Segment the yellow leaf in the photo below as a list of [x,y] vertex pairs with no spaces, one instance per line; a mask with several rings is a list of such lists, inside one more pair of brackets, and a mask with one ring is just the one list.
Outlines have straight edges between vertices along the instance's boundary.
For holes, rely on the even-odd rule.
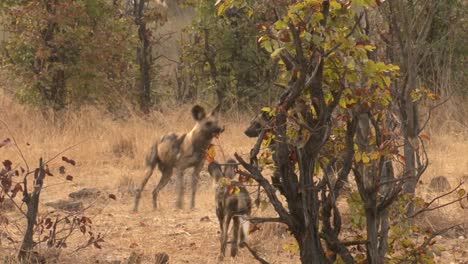
[[207,162],[211,162],[215,160],[216,151],[215,150],[215,146],[214,144],[210,144],[205,153],[205,159]]
[[267,201],[263,200],[260,202],[260,207],[261,211],[263,211],[267,209],[269,204]]
[[355,156],[355,158],[356,162],[360,162],[362,159],[362,152],[356,151]]
[[332,94],[329,92],[324,94],[325,103],[328,105],[332,102],[333,98]]
[[228,188],[228,194],[230,195],[234,195],[240,193],[240,189],[239,187],[234,185],[230,185]]
[[364,164],[368,164],[370,162],[370,158],[369,157],[366,153],[362,153],[362,161]]
[[463,189],[459,189],[457,192],[458,196],[461,197],[465,196],[466,195],[466,191]]
[[375,49],[376,47],[372,45],[364,45],[364,49],[369,50],[367,51],[371,51]]
[[345,97],[341,97],[339,101],[339,105],[344,109],[348,108],[347,107],[346,97],[345,99]]
[[378,159],[380,155],[379,156],[379,152],[375,151],[373,151],[370,155],[371,160],[375,160]]
[[290,251],[290,252],[295,254],[298,253],[299,249],[299,245],[298,245],[297,241],[294,240],[294,241],[286,243],[285,242],[282,246],[283,250]]

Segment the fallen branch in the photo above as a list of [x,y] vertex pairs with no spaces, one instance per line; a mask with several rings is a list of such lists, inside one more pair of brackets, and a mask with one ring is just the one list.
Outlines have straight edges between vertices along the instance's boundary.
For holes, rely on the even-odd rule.
[[254,224],[261,223],[272,222],[281,223],[285,223],[284,220],[278,217],[276,218],[266,218],[256,217],[252,217],[250,218],[246,218],[248,221]]
[[244,241],[242,245],[246,247],[255,259],[259,261],[260,263],[265,264],[269,264],[269,262],[268,262],[262,258],[245,242]]

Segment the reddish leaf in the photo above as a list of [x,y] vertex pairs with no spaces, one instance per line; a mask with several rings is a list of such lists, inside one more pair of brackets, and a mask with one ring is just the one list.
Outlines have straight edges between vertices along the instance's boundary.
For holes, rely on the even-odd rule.
[[82,225],[84,226],[80,226],[80,230],[84,235],[86,232],[86,226]]
[[65,167],[64,166],[60,166],[59,169],[59,173],[61,174],[65,174],[66,172],[65,171]]
[[81,223],[85,224],[90,223],[88,224],[92,224],[92,223],[91,219],[85,216],[82,216],[80,220]]
[[251,226],[249,232],[249,234],[251,234],[259,230],[261,230],[259,226],[260,225],[255,225],[255,224]]
[[20,175],[18,170],[15,170],[15,171],[14,175],[17,176],[19,176]]
[[9,160],[5,160],[2,162],[6,170],[9,171],[12,169],[12,162]]
[[109,194],[109,198],[115,200],[116,200],[116,196],[113,194]]
[[129,246],[129,248],[135,248],[139,246],[138,243],[134,242],[132,242]]
[[45,221],[45,223],[43,224],[48,225],[52,223],[51,218],[46,218]]
[[99,249],[103,248],[96,242],[93,243],[94,247],[95,247]]
[[76,162],[72,159],[70,159],[64,156],[62,156],[62,160],[65,161],[65,162],[70,164],[74,166],[76,165]]
[[21,184],[19,183],[17,183],[14,188],[13,188],[11,192],[12,192],[12,198],[16,197],[16,194],[19,192],[23,192],[23,189]]
[[4,140],[0,142],[0,148],[4,146],[6,146],[10,144],[11,142],[10,138],[8,138],[4,139]]
[[22,167],[20,167],[21,173],[22,174],[26,173],[25,172],[25,169]]
[[46,175],[50,176],[54,176],[50,171],[48,166],[46,164],[46,167],[44,171]]
[[73,180],[73,176],[69,175],[67,175],[66,178],[66,180],[71,181]]

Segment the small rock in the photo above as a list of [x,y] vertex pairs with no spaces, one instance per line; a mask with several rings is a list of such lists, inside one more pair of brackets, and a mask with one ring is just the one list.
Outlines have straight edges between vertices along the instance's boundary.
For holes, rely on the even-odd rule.
[[0,203],[0,209],[3,211],[10,211],[14,209],[15,208],[14,201],[11,200],[11,199],[8,199],[4,200],[4,201]]
[[169,262],[169,255],[163,252],[161,253],[159,253],[155,254],[155,262],[153,263],[158,264],[168,264]]
[[70,198],[75,199],[94,198],[98,197],[101,193],[97,188],[84,188],[80,190],[75,192],[70,193],[69,196]]
[[201,218],[200,221],[201,222],[211,222],[211,219],[207,216],[205,216]]
[[129,258],[126,263],[127,264],[140,264],[142,261],[142,254],[139,254],[135,252],[132,252],[129,257]]
[[464,240],[466,238],[463,236],[459,236],[458,239],[460,240]]
[[83,209],[83,203],[80,201],[72,201],[62,200],[58,200],[58,201],[46,203],[44,204],[47,206],[54,207],[52,208],[68,211],[79,211]]
[[447,191],[451,189],[451,186],[446,176],[439,176],[432,178],[429,185],[429,189],[436,192],[442,192]]

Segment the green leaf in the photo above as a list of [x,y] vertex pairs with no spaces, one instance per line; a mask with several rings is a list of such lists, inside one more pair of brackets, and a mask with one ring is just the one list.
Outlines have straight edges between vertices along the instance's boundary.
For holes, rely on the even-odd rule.
[[270,54],[271,58],[275,58],[280,55],[281,51],[285,49],[286,48],[282,47],[277,49],[276,49]]
[[262,46],[267,52],[271,53],[273,52],[273,48],[271,40],[266,40],[262,42]]

